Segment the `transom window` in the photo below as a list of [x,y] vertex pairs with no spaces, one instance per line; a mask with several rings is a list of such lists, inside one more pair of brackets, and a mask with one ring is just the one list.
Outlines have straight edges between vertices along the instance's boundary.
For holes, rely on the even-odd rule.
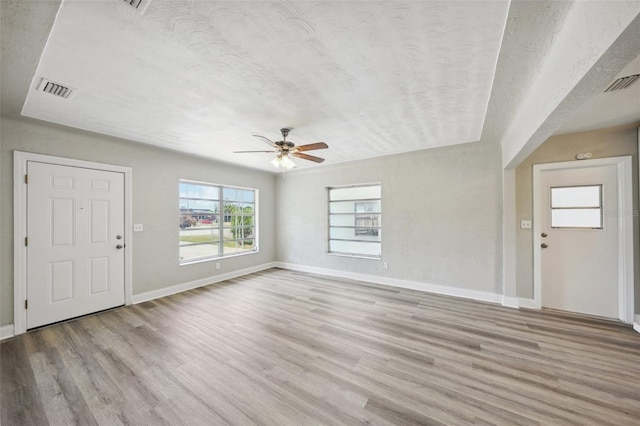
[[589,185],[583,186],[551,187],[551,227],[556,229],[567,228],[577,228],[602,229],[603,225],[602,216],[602,185]]
[[256,231],[257,190],[181,180],[179,184],[179,230],[180,264],[222,257],[257,252]]
[[377,184],[328,188],[329,202],[329,252],[336,254],[362,257],[381,258],[381,185]]

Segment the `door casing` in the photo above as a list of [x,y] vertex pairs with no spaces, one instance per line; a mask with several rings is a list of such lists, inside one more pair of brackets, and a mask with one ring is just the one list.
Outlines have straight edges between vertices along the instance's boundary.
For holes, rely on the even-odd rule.
[[129,306],[132,302],[132,255],[133,249],[132,228],[132,168],[119,166],[31,153],[18,151],[14,151],[14,336],[26,332],[27,322],[27,311],[25,307],[27,288],[27,248],[24,243],[27,236],[27,190],[28,186],[25,182],[28,161],[33,161],[66,166],[86,168],[124,173],[124,239],[126,243],[124,272],[125,276],[125,304]]
[[541,175],[542,171],[574,169],[597,166],[615,165],[618,200],[617,211],[624,213],[619,216],[618,230],[618,317],[623,323],[633,324],[634,310],[634,266],[633,243],[633,213],[632,170],[632,156],[622,156],[588,160],[541,164],[533,165],[533,211],[534,305],[538,310],[542,308],[542,267],[540,246],[542,242],[540,234],[540,203],[538,195],[541,188]]

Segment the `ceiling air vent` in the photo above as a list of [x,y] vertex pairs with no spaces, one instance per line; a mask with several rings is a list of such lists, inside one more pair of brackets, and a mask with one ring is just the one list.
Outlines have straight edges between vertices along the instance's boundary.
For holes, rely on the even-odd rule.
[[608,92],[625,89],[632,85],[634,82],[640,78],[640,74],[632,75],[620,78],[614,81],[608,88],[603,91]]
[[54,95],[55,96],[67,99],[71,99],[77,90],[54,82],[43,78],[40,83],[37,90]]
[[131,6],[137,9],[139,8],[142,2],[142,0],[123,0],[124,2],[129,4]]
[[141,14],[145,12],[151,1],[152,0],[122,0],[124,3],[130,6],[135,9]]

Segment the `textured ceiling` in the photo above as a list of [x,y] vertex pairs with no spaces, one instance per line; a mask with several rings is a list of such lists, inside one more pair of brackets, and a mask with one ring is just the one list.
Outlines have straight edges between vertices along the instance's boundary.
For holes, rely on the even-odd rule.
[[[530,88],[578,4],[570,1],[438,2],[428,0],[405,2],[229,2],[152,0],[143,16],[120,0],[42,1],[1,0],[0,111],[3,117],[15,117],[21,113],[41,119],[271,171],[270,154],[231,154],[233,150],[263,149],[264,145],[250,135],[255,133],[278,139],[280,126],[294,127],[289,139],[299,144],[325,140],[331,149],[311,153],[327,157],[327,164],[463,142],[499,143],[514,120],[514,113],[530,95]],[[636,122],[640,119],[639,82],[627,90],[582,98],[576,112],[566,111],[549,133],[566,133]],[[42,76],[79,89],[71,102],[34,92]],[[613,67],[609,55],[605,65],[610,78],[636,55],[623,54]],[[638,72],[638,58],[617,75]],[[314,163],[298,160],[298,167],[317,167]]]
[[527,95],[528,90],[536,76],[540,74],[546,56],[549,52],[573,4],[569,1],[518,1],[511,4],[500,55],[486,121],[482,136],[483,140],[498,141],[511,124],[519,105]]
[[[272,171],[269,154],[232,154],[234,150],[264,149],[264,145],[251,134],[261,134],[277,140],[280,127],[293,127],[289,139],[299,145],[324,140],[331,148],[311,153],[327,158],[326,164],[480,140],[509,7],[508,1],[478,2],[448,1],[372,2],[278,1],[240,2],[152,0],[143,15],[120,0],[91,1],[63,1],[25,101],[22,114],[34,118]],[[62,99],[35,90],[43,77],[78,90],[73,99]],[[314,166],[310,162],[297,160],[299,167]]]
[[[555,134],[563,134],[616,126],[640,121],[640,80],[636,80],[632,85],[625,89],[603,93],[594,97],[581,106],[575,113]],[[616,79],[640,73],[640,55],[617,75]]]

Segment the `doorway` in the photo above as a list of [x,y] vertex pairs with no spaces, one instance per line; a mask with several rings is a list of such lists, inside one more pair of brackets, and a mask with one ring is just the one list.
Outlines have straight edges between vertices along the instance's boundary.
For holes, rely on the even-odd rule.
[[129,234],[131,211],[130,205],[131,169],[122,167],[27,153],[15,152],[14,157],[14,218],[15,276],[14,333],[19,334],[29,329],[102,310],[131,303],[131,258],[132,242]]
[[633,317],[633,268],[632,193],[631,156],[535,165],[533,178],[534,214],[534,302],[537,308],[548,308],[616,319],[630,323]]

